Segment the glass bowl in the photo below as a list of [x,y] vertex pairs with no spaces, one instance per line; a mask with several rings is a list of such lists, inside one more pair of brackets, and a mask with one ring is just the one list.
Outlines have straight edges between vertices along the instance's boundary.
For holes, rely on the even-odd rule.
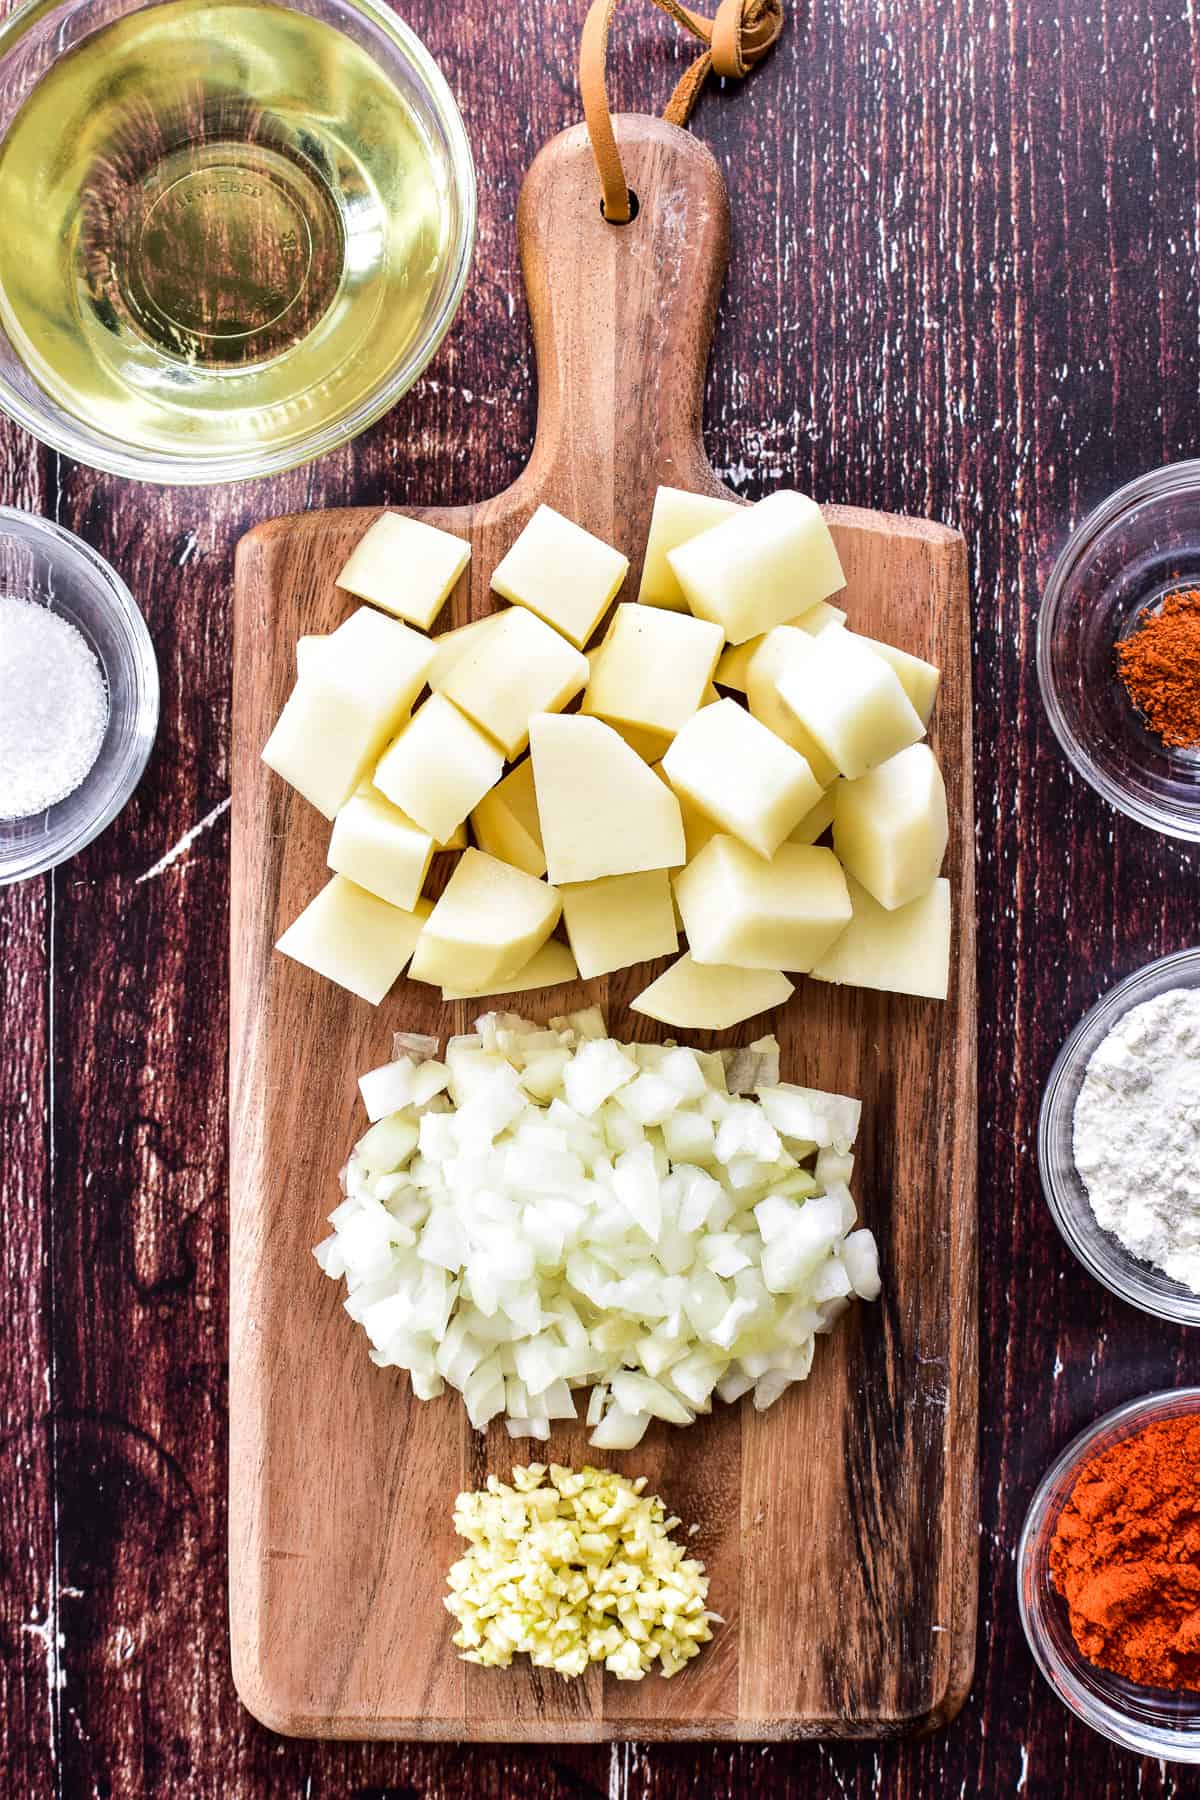
[[1069,539],[1048,580],[1038,621],[1037,670],[1042,699],[1052,727],[1072,767],[1111,804],[1144,825],[1174,837],[1200,842],[1200,750],[1166,748],[1142,723],[1116,673],[1114,648],[1173,587],[1200,582],[1200,461],[1165,466],[1124,486],[1089,515]]
[[1075,1105],[1090,1058],[1118,1020],[1127,1010],[1172,988],[1200,986],[1200,950],[1183,950],[1147,965],[1117,985],[1085,1015],[1065,1043],[1053,1067],[1043,1096],[1038,1129],[1039,1173],[1049,1209],[1064,1239],[1090,1273],[1120,1298],[1157,1317],[1179,1323],[1200,1324],[1200,1297],[1160,1270],[1133,1257],[1120,1240],[1099,1225],[1073,1159],[1073,1125]]
[[1142,1755],[1183,1763],[1200,1763],[1200,1692],[1161,1690],[1141,1686],[1092,1664],[1080,1653],[1070,1630],[1068,1608],[1051,1581],[1049,1554],[1058,1519],[1082,1466],[1094,1455],[1152,1422],[1200,1412],[1200,1387],[1151,1394],[1115,1409],[1074,1439],[1047,1472],[1035,1494],[1024,1525],[1017,1553],[1018,1602],[1026,1637],[1039,1669],[1055,1693],[1080,1719],[1111,1740]]
[[[424,45],[382,0],[77,0],[29,0],[0,26],[0,178],[29,200],[23,215],[10,206],[0,257],[0,409],[49,446],[93,467],[136,480],[197,485],[264,476],[301,465],[347,442],[379,418],[418,378],[446,335],[463,295],[475,238],[476,185],[469,143],[453,94]],[[108,63],[80,63],[81,47]]]
[[80,631],[100,663],[108,692],[109,714],[96,762],[80,786],[65,798],[28,819],[0,820],[0,884],[9,884],[48,871],[87,845],[112,821],[134,791],[147,762],[158,722],[159,684],[154,650],[144,620],[129,590],[108,565],[82,541],[56,525],[24,513],[0,507],[0,594],[43,602]]

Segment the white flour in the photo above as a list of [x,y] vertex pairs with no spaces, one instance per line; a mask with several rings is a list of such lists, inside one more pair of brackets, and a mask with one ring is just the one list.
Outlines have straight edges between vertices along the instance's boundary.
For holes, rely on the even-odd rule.
[[1132,1008],[1118,1022],[1090,1058],[1074,1111],[1074,1159],[1099,1224],[1116,1235],[1134,1256],[1159,1268],[1194,1292],[1200,1293],[1200,989],[1173,989]]

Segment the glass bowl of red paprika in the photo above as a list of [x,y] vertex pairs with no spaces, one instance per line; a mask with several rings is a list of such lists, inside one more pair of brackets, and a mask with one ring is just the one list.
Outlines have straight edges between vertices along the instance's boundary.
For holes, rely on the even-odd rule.
[[1090,513],[1065,544],[1046,585],[1038,621],[1036,673],[1048,719],[1070,764],[1106,801],[1147,827],[1177,838],[1200,842],[1200,460],[1164,466],[1127,484]]
[[[1040,1671],[1059,1698],[1084,1722],[1111,1740],[1140,1754],[1179,1763],[1200,1763],[1200,1650],[1194,1639],[1196,1595],[1188,1586],[1200,1581],[1200,1466],[1192,1426],[1200,1427],[1200,1387],[1147,1395],[1113,1410],[1074,1439],[1045,1474],[1029,1508],[1017,1554],[1018,1603],[1025,1634]],[[1148,1679],[1132,1680],[1123,1668]],[[1194,1497],[1181,1491],[1194,1483]]]

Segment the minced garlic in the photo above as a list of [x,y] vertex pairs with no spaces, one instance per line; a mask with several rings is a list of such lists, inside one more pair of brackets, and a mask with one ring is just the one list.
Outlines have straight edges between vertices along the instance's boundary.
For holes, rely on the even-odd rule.
[[588,1466],[577,1472],[563,1466],[545,1465],[514,1468],[511,1487],[490,1475],[486,1489],[458,1495],[453,1524],[472,1547],[450,1569],[446,1607],[460,1622],[453,1641],[465,1660],[491,1667],[509,1667],[515,1653],[528,1653],[533,1663],[572,1678],[599,1661],[620,1679],[641,1680],[657,1659],[662,1676],[671,1677],[711,1638],[710,1622],[720,1617],[705,1608],[709,1584],[702,1565],[669,1536],[680,1520],[666,1517],[662,1499],[644,1495],[645,1477],[634,1480]]

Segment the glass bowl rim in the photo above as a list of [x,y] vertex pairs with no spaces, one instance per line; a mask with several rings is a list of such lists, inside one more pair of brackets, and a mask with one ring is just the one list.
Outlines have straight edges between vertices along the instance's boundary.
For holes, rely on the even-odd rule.
[[[7,886],[48,873],[78,853],[103,832],[128,802],[140,781],[156,737],[160,705],[160,685],[157,659],[146,621],[130,589],[109,563],[80,537],[56,523],[31,512],[0,505],[0,537],[16,525],[17,533],[48,540],[86,563],[95,594],[119,614],[129,634],[131,663],[140,694],[133,728],[116,769],[115,787],[107,805],[97,814],[84,816],[70,832],[46,835],[26,857],[0,862],[0,886]],[[91,771],[77,791],[86,790]]]
[[1141,1724],[1119,1708],[1087,1692],[1041,1628],[1027,1597],[1027,1581],[1046,1559],[1046,1531],[1051,1496],[1060,1483],[1083,1464],[1092,1445],[1131,1421],[1169,1415],[1176,1409],[1200,1414],[1200,1386],[1191,1385],[1179,1388],[1157,1390],[1120,1404],[1078,1432],[1052,1461],[1035,1488],[1024,1519],[1015,1557],[1018,1610],[1027,1645],[1044,1680],[1074,1715],[1112,1742],[1147,1756],[1188,1764],[1200,1762],[1200,1694],[1196,1695],[1197,1723],[1195,1732],[1177,1733],[1167,1726]]
[[1071,766],[1106,802],[1141,825],[1165,835],[1188,842],[1200,841],[1200,809],[1192,820],[1130,792],[1100,767],[1069,723],[1053,675],[1051,642],[1069,576],[1099,535],[1131,507],[1145,500],[1200,490],[1200,458],[1164,464],[1129,481],[1094,507],[1071,533],[1055,560],[1043,591],[1036,629],[1036,673],[1043,706],[1060,748]]
[[[204,459],[158,451],[127,453],[114,438],[98,449],[75,429],[66,415],[48,420],[0,375],[0,411],[48,448],[107,474],[160,486],[208,486],[269,477],[302,467],[353,440],[377,421],[413,386],[436,354],[457,315],[469,276],[477,230],[477,183],[471,146],[459,106],[441,69],[416,33],[382,0],[335,0],[335,5],[357,13],[382,30],[413,69],[445,131],[452,182],[461,202],[459,224],[453,246],[454,270],[441,305],[427,332],[375,393],[363,399],[347,416],[330,422],[315,433],[270,452],[262,449],[228,451]],[[38,19],[61,8],[71,12],[83,0],[25,0],[0,26],[0,81],[9,55]],[[270,0],[286,10],[293,0]]]
[[1045,1203],[1063,1239],[1085,1270],[1119,1299],[1152,1316],[1174,1324],[1200,1325],[1200,1296],[1182,1296],[1178,1305],[1165,1297],[1132,1290],[1120,1272],[1126,1261],[1134,1268],[1141,1266],[1122,1245],[1110,1261],[1102,1261],[1078,1232],[1052,1170],[1049,1146],[1053,1118],[1062,1102],[1063,1087],[1077,1059],[1079,1045],[1093,1024],[1113,1022],[1134,1006],[1155,976],[1179,969],[1194,975],[1195,979],[1181,984],[1200,987],[1200,946],[1193,946],[1160,957],[1132,972],[1109,989],[1083,1014],[1060,1048],[1045,1084],[1039,1110],[1037,1132],[1037,1166]]

